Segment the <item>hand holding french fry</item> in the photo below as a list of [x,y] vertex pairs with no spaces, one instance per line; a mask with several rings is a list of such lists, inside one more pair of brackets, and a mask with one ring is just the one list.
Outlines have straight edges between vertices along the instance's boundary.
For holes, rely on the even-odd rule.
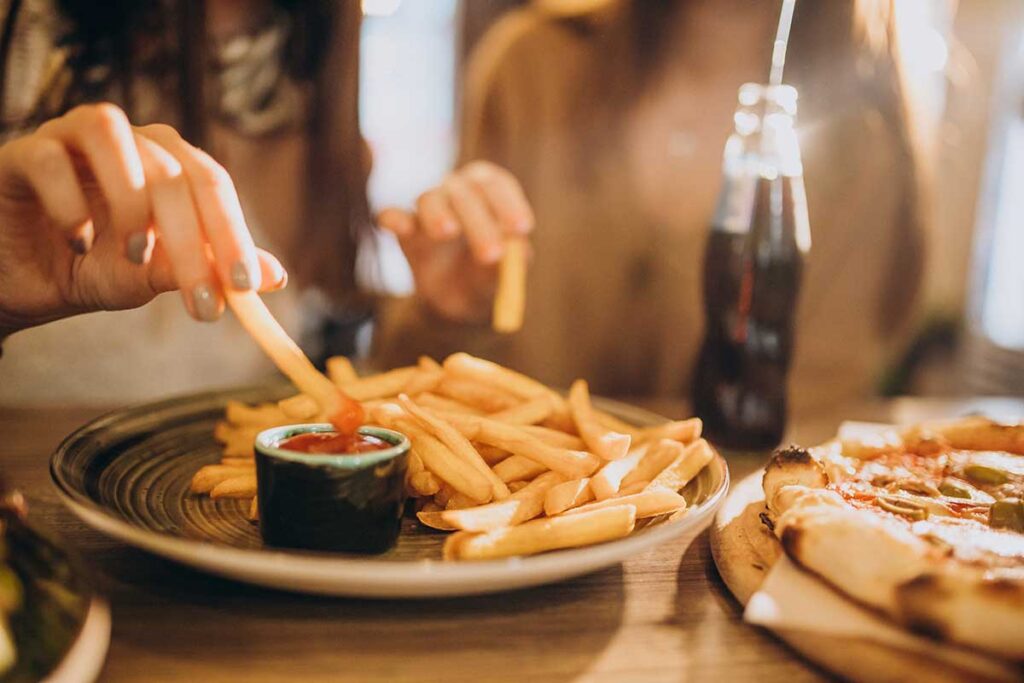
[[525,282],[528,245],[527,237],[534,227],[533,212],[518,181],[506,170],[488,161],[473,161],[453,172],[437,187],[424,192],[418,199],[414,210],[387,208],[378,215],[379,225],[397,236],[412,269],[418,296],[442,317],[463,322],[483,322],[492,312],[495,330],[512,333],[521,326],[525,299]]

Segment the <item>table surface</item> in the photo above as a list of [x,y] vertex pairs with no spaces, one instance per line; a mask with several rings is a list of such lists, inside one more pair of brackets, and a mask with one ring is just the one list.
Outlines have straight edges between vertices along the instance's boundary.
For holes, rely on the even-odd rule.
[[[724,586],[712,562],[705,532],[686,550],[673,542],[593,575],[548,586],[492,596],[444,600],[380,601],[313,597],[261,589],[205,575],[116,542],[87,527],[60,504],[48,474],[48,457],[65,434],[102,411],[79,409],[0,409],[0,472],[27,495],[34,519],[57,533],[84,556],[112,605],[113,635],[102,681],[270,681],[275,680],[444,681],[659,681],[704,680],[801,682],[826,678],[769,633],[741,622],[741,609]],[[788,439],[805,443],[819,442],[833,434],[841,419],[909,421],[981,410],[1008,418],[1024,418],[1024,403],[1015,400],[902,400],[829,411],[793,424]],[[764,465],[763,455],[728,455],[734,481]],[[681,405],[644,403],[670,417],[682,417]]]

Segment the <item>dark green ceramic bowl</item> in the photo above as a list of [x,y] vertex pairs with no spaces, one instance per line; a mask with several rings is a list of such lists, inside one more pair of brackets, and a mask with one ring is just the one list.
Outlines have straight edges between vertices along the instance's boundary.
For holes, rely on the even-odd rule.
[[335,431],[332,425],[324,423],[284,426],[263,431],[256,437],[255,446],[260,529],[264,542],[272,546],[313,550],[370,553],[381,553],[391,548],[397,540],[406,498],[404,482],[410,445],[408,438],[397,432],[377,427],[361,427],[359,434],[379,438],[393,446],[387,449],[352,455],[309,454],[277,448],[285,440],[302,434]]

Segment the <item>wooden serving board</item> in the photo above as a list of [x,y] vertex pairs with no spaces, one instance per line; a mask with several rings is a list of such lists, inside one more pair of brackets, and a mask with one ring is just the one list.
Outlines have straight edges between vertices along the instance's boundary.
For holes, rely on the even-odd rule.
[[[761,485],[762,471],[758,471],[735,484],[717,516],[711,530],[711,548],[714,561],[723,580],[735,597],[744,605],[759,588],[769,570],[782,553],[781,546],[760,520],[759,515],[765,511],[764,497]],[[981,680],[976,673],[957,668],[946,661],[937,661],[922,654],[909,652],[869,641],[821,635],[805,631],[773,630],[773,633],[806,658],[833,674],[850,681],[897,682],[912,680],[950,682]]]

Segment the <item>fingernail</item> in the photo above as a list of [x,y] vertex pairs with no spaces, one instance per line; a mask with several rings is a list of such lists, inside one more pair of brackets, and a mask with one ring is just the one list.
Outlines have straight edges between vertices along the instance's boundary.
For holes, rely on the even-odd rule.
[[144,264],[146,259],[146,253],[149,247],[149,237],[147,233],[143,232],[138,232],[128,236],[126,247],[126,256],[132,262],[138,265]]
[[242,261],[237,261],[231,268],[230,275],[233,286],[240,291],[247,291],[252,289],[252,285],[250,276],[249,269],[246,263]]
[[193,288],[192,292],[192,296],[195,314],[200,320],[208,322],[216,321],[219,317],[219,313],[217,301],[213,290],[210,286],[204,283],[200,283]]
[[272,271],[272,279],[270,279],[269,284],[265,283],[263,291],[268,292],[273,292],[284,288],[288,282],[288,274],[281,264],[276,262],[271,265]]

